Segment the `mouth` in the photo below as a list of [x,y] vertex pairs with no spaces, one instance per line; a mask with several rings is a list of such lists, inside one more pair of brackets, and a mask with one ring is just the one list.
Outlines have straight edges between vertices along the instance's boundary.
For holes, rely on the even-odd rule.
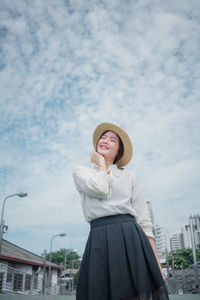
[[108,147],[104,145],[100,145],[100,149],[104,150],[108,150],[109,148]]

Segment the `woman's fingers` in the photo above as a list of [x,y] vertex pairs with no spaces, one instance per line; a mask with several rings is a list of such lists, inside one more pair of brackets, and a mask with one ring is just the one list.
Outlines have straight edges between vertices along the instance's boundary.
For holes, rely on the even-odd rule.
[[97,151],[92,151],[91,154],[90,159],[92,163],[95,163],[99,165],[100,164],[105,161],[103,156],[96,152]]

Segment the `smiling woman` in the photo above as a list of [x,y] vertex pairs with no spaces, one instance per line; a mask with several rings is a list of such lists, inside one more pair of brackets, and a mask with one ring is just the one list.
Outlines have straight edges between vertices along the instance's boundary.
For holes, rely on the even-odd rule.
[[82,205],[85,218],[90,224],[91,228],[83,257],[79,274],[76,299],[81,300],[148,300],[152,295],[152,299],[161,300],[169,300],[164,280],[155,247],[154,238],[146,201],[144,197],[134,171],[125,170],[123,167],[131,160],[132,154],[132,144],[128,135],[122,128],[110,123],[102,123],[95,130],[93,136],[94,151],[91,154],[90,160],[96,166],[93,168],[87,168],[82,166],[78,166],[74,169],[73,174],[76,187],[80,194],[82,199]]

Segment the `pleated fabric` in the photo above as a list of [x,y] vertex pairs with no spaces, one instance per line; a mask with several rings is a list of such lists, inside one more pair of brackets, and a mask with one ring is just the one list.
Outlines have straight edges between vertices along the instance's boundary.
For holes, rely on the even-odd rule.
[[79,274],[76,296],[76,300],[148,300],[152,298],[154,300],[168,300],[168,293],[153,251],[147,237],[133,216],[125,214],[121,215],[110,216],[96,219],[91,222],[91,228],[83,257]]

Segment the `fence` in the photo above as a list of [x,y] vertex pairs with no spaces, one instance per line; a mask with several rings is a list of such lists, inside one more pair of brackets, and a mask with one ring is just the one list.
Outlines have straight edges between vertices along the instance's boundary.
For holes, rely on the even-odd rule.
[[[31,275],[18,269],[12,268],[0,263],[0,292],[8,293],[29,294],[35,294],[70,295],[74,294],[74,290],[70,284],[70,289],[66,282],[58,281],[58,284],[48,284],[48,280],[43,280],[36,275]],[[200,261],[195,265],[193,265],[188,268],[180,270],[175,270],[172,274],[172,276],[167,278],[167,284],[168,290],[170,294],[183,294],[200,293]]]
[[3,264],[0,264],[0,291],[3,292],[8,293],[29,294],[49,294],[56,295],[60,293],[64,288],[60,284],[56,284],[50,283],[50,286],[47,281],[48,280],[42,280],[44,279],[38,278],[38,274],[34,275],[29,274],[18,269],[15,269],[11,267],[9,267]]
[[200,262],[197,263],[185,269],[177,270],[173,271],[170,278],[169,276],[167,279],[167,283],[168,289],[170,294],[183,294],[200,293]]

